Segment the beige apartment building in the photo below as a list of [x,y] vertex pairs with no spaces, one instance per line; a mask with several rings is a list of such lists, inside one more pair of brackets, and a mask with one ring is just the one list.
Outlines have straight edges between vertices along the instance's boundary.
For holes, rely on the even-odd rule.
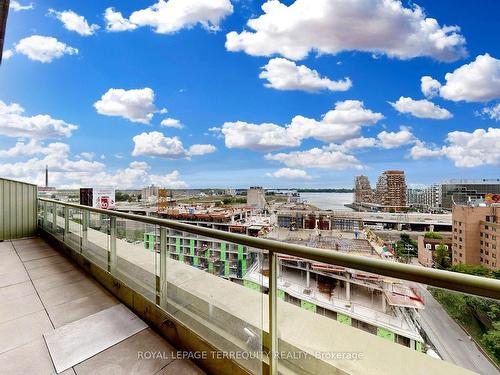
[[499,252],[500,248],[500,205],[482,206],[475,206],[455,205],[452,212],[453,224],[452,259],[452,264],[456,264],[463,263],[473,265],[482,265],[489,268],[496,269],[500,269],[500,263],[496,261],[500,256]]

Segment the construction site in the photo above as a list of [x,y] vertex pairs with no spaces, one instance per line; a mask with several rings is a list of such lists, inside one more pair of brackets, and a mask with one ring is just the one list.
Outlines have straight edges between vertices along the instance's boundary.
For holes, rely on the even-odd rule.
[[[278,281],[279,297],[303,308],[328,317],[420,351],[424,342],[415,319],[415,311],[424,308],[424,303],[416,288],[399,280],[383,277],[373,274],[288,256],[280,256]],[[266,238],[361,256],[386,259],[391,256],[363,231],[357,234],[317,230],[307,230],[293,231],[277,228],[266,236]],[[259,287],[268,288],[267,263],[253,265],[244,277],[247,286],[255,288]]]

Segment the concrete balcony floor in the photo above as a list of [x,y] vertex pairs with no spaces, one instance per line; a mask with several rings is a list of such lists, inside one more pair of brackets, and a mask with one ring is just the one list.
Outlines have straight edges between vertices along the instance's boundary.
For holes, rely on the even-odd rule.
[[[0,242],[0,372],[11,375],[20,374],[56,374],[43,334],[111,307],[120,302],[89,276],[40,238],[26,239]],[[169,343],[151,329],[147,328],[61,373],[64,374],[162,374],[205,374],[189,360],[172,358],[171,353],[176,351]],[[138,352],[161,352],[169,355],[153,359],[139,358]]]

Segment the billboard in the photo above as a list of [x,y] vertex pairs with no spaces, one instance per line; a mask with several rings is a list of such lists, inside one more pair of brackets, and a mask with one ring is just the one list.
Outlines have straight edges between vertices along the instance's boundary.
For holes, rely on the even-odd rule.
[[500,194],[486,194],[485,197],[485,203],[490,204],[491,204],[495,203],[500,204]]
[[111,209],[115,209],[115,188],[93,188],[92,201],[92,205],[94,208]]

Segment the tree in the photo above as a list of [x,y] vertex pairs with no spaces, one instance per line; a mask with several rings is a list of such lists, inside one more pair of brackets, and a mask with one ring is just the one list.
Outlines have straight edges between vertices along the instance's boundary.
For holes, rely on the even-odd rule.
[[489,331],[482,336],[482,342],[486,347],[497,359],[500,358],[500,321],[493,322],[493,329]]
[[436,248],[436,250],[435,261],[438,266],[438,268],[442,268],[443,269],[448,268],[449,264],[449,259],[448,250],[443,244],[439,244]]

